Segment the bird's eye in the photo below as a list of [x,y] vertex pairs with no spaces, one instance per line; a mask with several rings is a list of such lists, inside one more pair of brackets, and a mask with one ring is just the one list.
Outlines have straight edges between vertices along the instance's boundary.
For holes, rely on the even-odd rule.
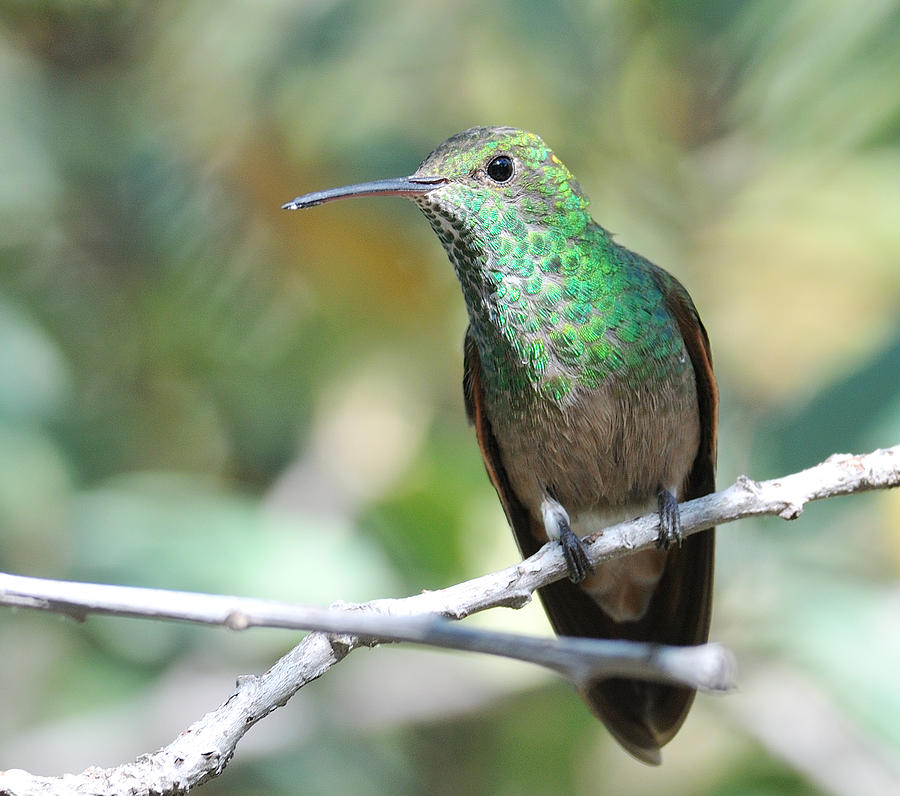
[[500,183],[506,182],[512,177],[514,168],[512,159],[508,156],[504,155],[500,155],[491,160],[487,166],[486,171],[487,175],[494,181]]

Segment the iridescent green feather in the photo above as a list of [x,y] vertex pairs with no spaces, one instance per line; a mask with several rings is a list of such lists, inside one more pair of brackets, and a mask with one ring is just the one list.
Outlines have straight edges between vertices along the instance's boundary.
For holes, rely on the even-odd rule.
[[[486,392],[496,400],[517,405],[548,399],[564,405],[581,390],[595,390],[613,378],[638,387],[689,367],[681,336],[665,308],[661,272],[655,266],[612,241],[611,236],[590,218],[587,201],[574,177],[537,136],[514,129],[475,128],[448,140],[425,160],[417,173],[450,177],[449,183],[417,200],[434,227],[455,266],[466,298],[472,329],[481,356]],[[480,170],[491,157],[506,153],[516,160],[517,178],[508,185],[487,185]]]

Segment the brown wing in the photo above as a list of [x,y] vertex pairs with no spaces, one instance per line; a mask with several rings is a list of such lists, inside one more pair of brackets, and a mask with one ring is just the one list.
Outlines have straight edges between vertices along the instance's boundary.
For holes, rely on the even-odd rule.
[[[615,623],[578,587],[563,579],[540,589],[540,596],[550,621],[558,635],[628,639],[680,645],[688,645],[706,642],[710,623],[713,570],[714,534],[713,529],[686,537],[681,547],[669,550],[666,566],[645,616],[639,622]],[[631,680],[609,679],[596,682],[583,695],[591,708],[626,749],[643,762],[658,764],[661,760],[659,749],[678,731],[693,701],[694,690]],[[684,339],[696,374],[701,433],[699,449],[684,489],[683,499],[691,499],[714,491],[717,397],[707,335],[687,294],[675,282],[674,289],[666,289],[666,297]],[[535,522],[513,491],[505,471],[496,439],[484,410],[481,362],[471,334],[467,332],[465,345],[464,390],[467,413],[475,428],[487,471],[498,494],[523,555],[527,557],[539,549],[543,529],[533,528]]]

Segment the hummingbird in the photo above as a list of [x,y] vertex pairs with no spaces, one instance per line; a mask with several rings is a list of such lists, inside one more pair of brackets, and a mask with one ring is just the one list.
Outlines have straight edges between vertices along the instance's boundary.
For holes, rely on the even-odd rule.
[[[469,324],[465,335],[463,389],[466,412],[475,429],[484,463],[523,556],[530,556],[550,540],[561,544],[569,576],[538,591],[556,634],[680,645],[704,644],[709,632],[713,575],[714,529],[682,537],[678,503],[715,491],[717,397],[708,336],[688,293],[673,275],[619,244],[589,213],[589,201],[574,177],[538,135],[510,127],[473,127],[442,142],[411,175],[304,194],[283,205],[283,209],[301,209],[348,197],[395,194],[412,200],[425,215],[446,250],[462,288]],[[661,763],[660,748],[674,737],[691,708],[693,689],[619,678],[594,681],[581,696],[626,751],[647,764]],[[606,526],[652,512],[660,516],[657,546],[591,566],[582,537],[600,533]]]

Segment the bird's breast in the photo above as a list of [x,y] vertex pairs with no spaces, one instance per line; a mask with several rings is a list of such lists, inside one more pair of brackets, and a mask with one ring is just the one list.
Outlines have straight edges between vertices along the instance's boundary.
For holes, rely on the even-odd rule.
[[692,466],[698,447],[700,434],[695,381],[690,365],[649,384],[633,385],[613,379],[593,391],[581,390],[565,406],[544,401],[494,417],[487,407],[506,472],[518,499],[539,519],[541,503],[546,495],[560,502],[571,516],[619,512],[632,506],[641,507],[655,498],[661,486],[678,493]]
[[[600,531],[603,527],[654,511],[660,487],[679,495],[696,457],[700,437],[699,416],[693,372],[690,368],[672,373],[659,383],[634,386],[615,381],[595,390],[578,394],[576,400],[563,407],[548,402],[493,423],[499,449],[512,489],[534,518],[533,528],[542,529],[540,504],[548,495],[565,507],[576,535],[583,536]],[[598,565],[580,587],[616,622],[636,622],[645,615],[666,563],[666,551],[650,549]],[[545,531],[539,542],[547,540]]]

